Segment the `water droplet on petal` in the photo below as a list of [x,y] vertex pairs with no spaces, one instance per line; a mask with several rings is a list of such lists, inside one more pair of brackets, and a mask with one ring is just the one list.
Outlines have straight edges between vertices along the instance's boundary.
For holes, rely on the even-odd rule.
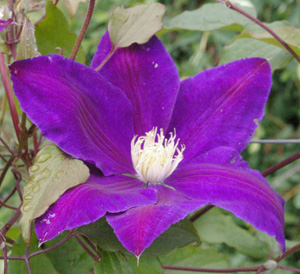
[[38,156],[37,155],[36,162],[40,163],[44,163],[45,162],[50,158],[52,157],[52,155],[48,153],[44,153],[46,154],[42,154]]
[[27,188],[25,187],[24,191],[24,195],[32,194],[31,193],[31,188]]
[[[30,181],[35,182],[37,182],[39,178],[40,174],[36,174],[31,176],[30,177]],[[32,185],[31,186],[32,188]]]
[[25,202],[22,207],[24,212],[28,212],[31,208],[31,206],[30,202]]
[[38,182],[39,182],[50,177],[51,175],[51,171],[47,168],[45,168],[42,172],[41,170],[40,176],[38,180]]
[[31,172],[35,172],[39,170],[40,168],[40,166],[36,164],[34,165],[29,168]]
[[62,170],[60,170],[56,172],[54,179],[55,182],[56,180],[56,182],[60,180],[64,173],[64,171]]
[[33,184],[31,183],[27,183],[25,187],[26,187],[26,191],[28,188],[28,191],[31,187],[32,189]]
[[40,167],[38,166],[40,165],[35,164],[34,165],[30,167],[30,171],[33,172],[34,172],[38,171]]
[[25,199],[23,200],[30,200],[34,197],[31,195],[27,194],[26,195],[25,194],[23,198]]
[[41,185],[37,184],[33,186],[32,189],[33,192],[36,193],[40,191],[40,186]]

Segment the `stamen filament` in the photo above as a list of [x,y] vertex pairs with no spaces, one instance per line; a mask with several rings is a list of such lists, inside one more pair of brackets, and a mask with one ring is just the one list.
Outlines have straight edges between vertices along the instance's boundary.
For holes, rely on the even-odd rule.
[[175,144],[176,132],[170,134],[170,138],[166,139],[163,132],[163,129],[160,129],[160,133],[158,135],[156,126],[152,131],[146,133],[146,136],[140,136],[138,139],[135,135],[131,143],[131,152],[132,160],[134,168],[137,173],[137,178],[147,184],[163,184],[164,180],[172,174],[182,160],[183,158],[183,152],[186,146],[182,145],[180,150],[178,147],[180,139],[177,139]]

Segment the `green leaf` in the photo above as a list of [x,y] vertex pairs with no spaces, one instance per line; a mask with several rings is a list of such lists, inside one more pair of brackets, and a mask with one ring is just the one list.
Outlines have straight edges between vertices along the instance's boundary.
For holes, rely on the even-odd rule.
[[[159,257],[163,265],[173,265],[186,267],[219,268],[226,268],[229,266],[226,260],[225,255],[219,254],[217,250],[213,248],[202,249],[198,247],[190,246],[181,249],[177,249],[166,255]],[[190,271],[178,271],[164,269],[164,274],[190,274]]]
[[26,16],[25,21],[22,30],[19,46],[17,57],[17,60],[21,60],[35,57],[41,55],[37,52],[37,48],[35,36],[35,30],[33,25],[27,17]]
[[[51,261],[57,271],[61,274],[68,274],[70,273],[75,274],[90,273],[92,270],[93,260],[78,242],[73,237],[66,242],[62,245],[55,249],[46,253],[48,257]],[[44,244],[44,249],[54,245],[63,239],[69,233],[63,233],[63,234],[48,242]]]
[[[36,34],[37,44],[39,52],[43,55],[50,54],[56,54],[59,52],[57,47],[62,48],[64,56],[69,57],[71,54],[72,50],[77,38],[77,34],[71,33],[66,19],[63,14],[54,4],[49,1],[46,1],[46,18],[36,26]],[[85,62],[85,56],[82,47],[81,47],[77,55],[76,61],[83,63]]]
[[166,231],[154,241],[152,245],[144,251],[143,256],[157,256],[169,253],[173,249],[182,247],[186,246],[190,244],[200,245],[200,240],[196,230],[192,223],[186,219],[185,219],[173,225]]
[[[292,26],[286,21],[279,21],[268,24],[264,24],[271,29],[286,43],[294,50],[300,58],[300,29],[296,28]],[[244,31],[239,35],[235,37],[235,39],[242,38],[252,38],[271,44],[286,50],[271,34],[259,26],[253,24],[246,27]]]
[[221,210],[217,208],[215,208],[208,212],[196,221],[194,223],[200,237],[204,241],[210,243],[224,243],[231,247],[235,248],[242,253],[250,256],[254,258],[260,258],[268,256],[268,249],[266,244],[261,242],[252,235],[251,236],[250,232],[240,227],[235,223],[230,215],[227,216],[223,214]]
[[[50,260],[46,255],[47,254],[39,254],[39,255],[32,257],[29,262],[30,262],[31,270],[32,270],[32,274],[60,274],[60,273],[56,271]],[[15,274],[28,273],[28,271],[25,262],[22,260],[9,260],[8,267],[8,274]],[[19,237],[19,238],[12,248],[12,252],[11,256],[24,256],[25,249],[26,245],[25,244],[22,240],[22,237]],[[31,242],[30,248],[29,252],[32,253],[39,250],[38,247],[38,241],[34,235],[33,236]]]
[[[184,29],[188,30],[209,31],[215,30],[221,28],[234,31],[242,31],[246,25],[252,22],[251,20],[236,12],[228,8],[224,4],[218,3],[213,3],[209,4],[205,4],[198,9],[191,11],[185,11],[169,20],[165,20],[164,27],[168,29]],[[240,0],[235,2],[238,6],[256,18],[256,12],[253,6],[250,1]]]
[[49,207],[52,204],[68,189],[77,185],[84,183],[89,178],[89,170],[82,161],[72,158],[53,145],[49,145],[41,150],[38,154],[34,165],[30,167],[29,174],[29,181],[24,188],[23,198],[24,200],[22,207],[22,216],[20,222],[23,238],[27,244],[30,240],[30,225],[32,220],[42,215]]
[[93,223],[83,226],[79,229],[79,231],[89,237],[89,239],[95,243],[102,249],[106,251],[112,252],[121,251],[127,252],[126,250],[120,242],[115,235],[113,230],[112,228],[107,222],[105,218],[100,218],[99,220]]
[[129,46],[134,43],[142,44],[147,42],[153,35],[161,29],[163,25],[161,20],[164,14],[165,10],[164,4],[156,3],[149,3],[151,4],[138,5],[134,7],[126,9],[118,7],[112,13],[108,25],[108,29],[110,37],[115,49]]
[[156,274],[162,274],[161,264],[157,258],[150,258],[142,257],[139,262],[139,266],[137,266],[137,259],[133,256],[127,256],[120,252],[109,252],[101,251],[102,262],[96,262],[94,266],[94,270],[95,274],[149,274],[147,273]]
[[0,52],[6,54],[10,51],[9,50],[5,44],[2,38],[0,36]]
[[[172,250],[177,247],[182,247],[192,243],[200,245],[200,240],[194,227],[191,222],[185,219],[173,225],[166,231],[156,239],[150,247],[145,250],[142,256],[157,256],[168,253]],[[94,223],[81,227],[80,231],[86,235],[94,242],[98,244],[103,250],[113,252],[119,251],[128,252],[119,241],[115,235],[112,229],[104,218],[102,218]]]
[[221,57],[220,64],[224,64],[230,62],[244,58],[251,57],[259,57],[267,59],[270,64],[273,71],[277,69],[281,69],[287,66],[288,64],[293,58],[289,53],[273,45],[249,38],[244,38],[242,39],[237,39],[232,43],[224,47],[222,53]]

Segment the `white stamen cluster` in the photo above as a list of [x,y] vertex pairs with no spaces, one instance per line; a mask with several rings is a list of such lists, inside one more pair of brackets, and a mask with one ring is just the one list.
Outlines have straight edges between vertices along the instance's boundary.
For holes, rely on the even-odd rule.
[[[146,136],[142,136],[137,139],[137,136],[134,136],[131,143],[131,155],[134,169],[137,173],[137,178],[147,184],[158,184],[163,183],[166,178],[171,175],[183,158],[183,151],[185,150],[185,146],[181,144],[181,149],[178,148],[179,140],[178,138],[175,144],[176,133],[174,129],[174,134],[170,132],[170,138],[166,139],[163,132],[163,129],[160,129],[160,134],[157,134],[157,126],[150,131],[146,133]],[[178,153],[175,155],[176,151]]]

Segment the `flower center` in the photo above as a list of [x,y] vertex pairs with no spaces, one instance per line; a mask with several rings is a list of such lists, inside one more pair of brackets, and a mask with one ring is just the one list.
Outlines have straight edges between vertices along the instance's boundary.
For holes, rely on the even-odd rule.
[[185,146],[181,144],[181,149],[178,148],[180,138],[175,142],[176,135],[176,131],[174,129],[174,134],[170,132],[170,138],[166,139],[163,132],[163,129],[160,129],[160,134],[157,134],[157,126],[150,131],[144,136],[142,136],[137,139],[137,136],[134,136],[131,143],[131,155],[134,169],[137,173],[137,177],[142,181],[147,184],[158,184],[162,183],[167,177],[171,175],[183,158],[183,151],[185,150]]

